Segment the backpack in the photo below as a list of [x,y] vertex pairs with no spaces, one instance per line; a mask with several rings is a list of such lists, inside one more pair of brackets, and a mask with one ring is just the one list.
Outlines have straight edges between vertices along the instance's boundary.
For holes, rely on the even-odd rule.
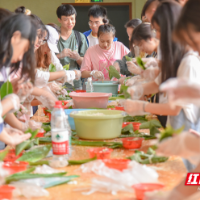
[[78,52],[80,55],[80,49],[82,45],[81,35],[80,32],[76,31],[75,29],[74,32],[78,46]]

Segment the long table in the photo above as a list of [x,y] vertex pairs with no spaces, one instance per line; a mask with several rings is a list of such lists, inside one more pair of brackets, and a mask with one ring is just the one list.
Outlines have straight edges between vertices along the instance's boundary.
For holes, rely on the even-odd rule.
[[[132,200],[136,199],[134,193],[120,192],[116,195],[112,195],[111,193],[103,193],[97,192],[92,194],[88,196],[81,193],[85,192],[90,190],[91,182],[93,178],[98,177],[94,174],[85,174],[81,172],[79,164],[75,166],[68,166],[64,168],[60,168],[60,170],[65,170],[68,175],[79,175],[80,177],[75,179],[75,184],[65,184],[47,189],[50,195],[47,197],[35,198],[38,200],[89,200],[87,199],[94,200]],[[153,164],[147,165],[154,168],[158,172],[159,176],[159,181],[165,185],[164,190],[170,190],[174,188],[179,182],[185,178],[187,172],[185,167],[180,157],[172,156],[164,163]],[[92,147],[78,146],[72,146],[73,151],[70,160],[80,160],[89,158],[87,151],[87,149]],[[113,158],[124,158],[133,154],[134,152],[133,150],[119,149],[115,149],[110,156]],[[35,121],[46,122],[48,121],[48,117],[42,116],[42,111],[40,108],[39,111],[35,114],[33,118]],[[143,144],[140,150],[145,151],[156,141],[154,140],[150,140],[148,141],[143,141]],[[115,139],[111,141],[120,141],[120,139]],[[22,197],[19,200],[26,199]],[[146,129],[142,131],[147,131]]]

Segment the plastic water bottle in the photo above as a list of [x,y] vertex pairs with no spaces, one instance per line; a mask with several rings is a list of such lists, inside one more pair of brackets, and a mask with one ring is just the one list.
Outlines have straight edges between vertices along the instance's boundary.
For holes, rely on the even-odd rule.
[[94,91],[93,86],[92,79],[90,76],[87,80],[86,91],[88,93],[90,93]]
[[68,165],[68,161],[70,150],[70,145],[69,140],[71,136],[71,131],[69,127],[68,118],[64,111],[62,107],[62,103],[61,101],[57,101],[52,112],[51,121],[51,135],[52,141],[53,157],[51,161],[50,162],[50,166],[55,168],[64,167]]

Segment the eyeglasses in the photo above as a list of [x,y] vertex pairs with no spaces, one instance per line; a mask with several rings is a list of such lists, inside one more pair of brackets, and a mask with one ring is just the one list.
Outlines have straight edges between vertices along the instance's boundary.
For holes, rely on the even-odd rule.
[[99,22],[93,22],[89,21],[88,24],[90,26],[94,26],[95,27],[99,25],[101,23]]

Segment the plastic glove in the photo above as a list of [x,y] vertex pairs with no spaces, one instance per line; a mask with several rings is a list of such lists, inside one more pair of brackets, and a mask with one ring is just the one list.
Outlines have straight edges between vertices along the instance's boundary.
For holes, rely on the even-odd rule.
[[127,91],[131,96],[131,99],[135,100],[139,100],[143,95],[143,86],[141,84],[137,84],[133,86],[128,88]]
[[98,79],[103,80],[104,79],[104,75],[101,71],[93,70],[90,74],[94,79],[97,79],[100,80]]
[[75,78],[76,80],[80,80],[81,78],[81,71],[79,70],[74,70],[75,74]]
[[33,120],[30,120],[24,123],[22,123],[22,129],[24,132],[29,128],[33,130],[41,129],[42,125],[42,123],[41,122],[37,122]]
[[24,102],[27,97],[31,94],[33,90],[33,86],[31,82],[30,81],[29,79],[28,81],[27,81],[19,86],[19,91],[17,93],[18,97],[19,95],[20,101],[20,102]]
[[153,67],[151,66],[145,70],[142,70],[141,75],[141,77],[148,81],[152,81],[156,79],[155,78],[159,75],[160,71],[158,67]]
[[65,71],[66,75],[65,78],[65,82],[67,82],[73,86],[74,86],[73,80],[74,81],[76,77],[76,75],[75,70],[67,70]]
[[132,116],[140,115],[144,115],[146,114],[145,109],[146,104],[148,104],[148,102],[142,101],[137,101],[129,100],[130,99],[126,100],[123,103],[123,105],[126,113]]
[[120,73],[120,66],[118,62],[114,62],[113,66],[114,66],[116,70]]
[[145,64],[145,68],[147,68],[151,66],[154,67],[158,67],[158,62],[155,58],[151,57],[149,58],[142,58],[142,60]]
[[75,60],[76,61],[80,59],[81,58],[78,52],[76,51],[71,51],[70,56],[70,58]]
[[13,106],[11,111],[8,113],[12,113],[18,111],[20,107],[20,102],[19,97],[15,94],[10,94],[6,96],[5,96],[3,100],[6,99],[11,101],[12,102],[12,106]]
[[137,83],[138,80],[142,78],[141,77],[139,74],[138,76],[134,76],[126,81],[125,85],[130,87],[131,86],[132,86]]
[[60,54],[61,58],[68,57],[70,57],[72,52],[71,50],[72,49],[67,48],[63,49],[63,50]]
[[63,86],[58,84],[54,81],[51,82],[50,83],[49,81],[48,86],[53,93],[55,94],[59,91],[60,91],[62,87]]
[[173,107],[177,106],[175,105],[182,106],[183,106],[187,104],[194,104],[198,106],[200,106],[200,87],[199,83],[189,81],[186,79],[182,79],[172,78],[160,85],[160,91],[167,92],[168,100],[169,104]]
[[133,74],[139,74],[140,75],[141,74],[143,70],[131,61],[127,61],[126,63],[128,67],[128,71]]
[[11,127],[7,128],[4,128],[7,133],[11,136],[19,135],[23,135],[25,134],[21,131],[17,129],[15,129]]
[[21,104],[20,103],[20,108],[18,112],[17,113],[17,118],[19,118],[23,116],[23,115],[28,113],[28,110],[25,108],[27,107],[25,107]]
[[195,134],[190,132],[183,132],[183,133],[176,135],[169,139],[167,139],[159,144],[157,151],[157,153],[163,154],[168,156],[175,155],[188,159],[191,162],[196,165],[199,163],[200,159],[199,155],[200,149],[200,135]]
[[126,78],[126,75],[125,77],[121,77],[118,81],[120,84],[124,84],[124,82]]
[[48,87],[43,88],[44,90],[44,92],[42,96],[37,96],[36,99],[37,99],[41,102],[43,106],[48,108],[49,109],[53,109],[54,106],[56,101],[58,101],[58,100]]

